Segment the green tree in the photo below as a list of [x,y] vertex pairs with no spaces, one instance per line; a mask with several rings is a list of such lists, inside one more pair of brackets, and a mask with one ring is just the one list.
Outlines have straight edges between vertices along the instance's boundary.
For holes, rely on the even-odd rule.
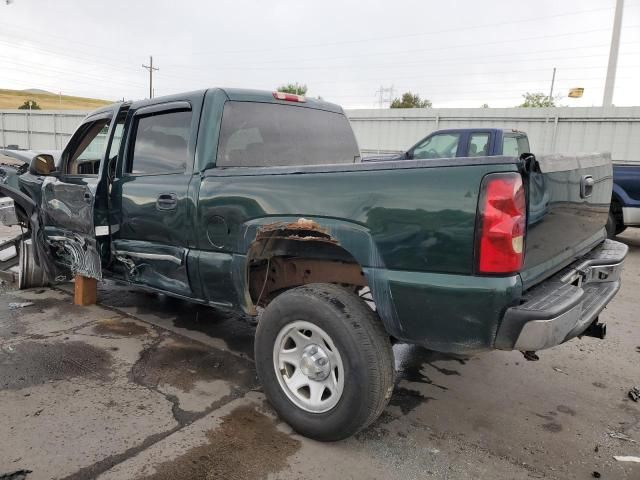
[[402,98],[396,98],[391,102],[390,108],[428,108],[432,107],[432,102],[427,99],[421,99],[419,94],[414,94],[410,91],[402,94]]
[[18,107],[18,109],[29,110],[29,109],[34,110],[38,110],[42,109],[40,107],[35,100],[26,100],[22,105]]
[[555,107],[555,99],[548,96],[543,93],[537,92],[528,92],[521,96],[526,100],[518,107],[530,108],[551,107]]
[[306,84],[300,84],[296,83],[291,83],[278,87],[277,90],[279,92],[295,94],[300,95],[306,95],[308,89]]

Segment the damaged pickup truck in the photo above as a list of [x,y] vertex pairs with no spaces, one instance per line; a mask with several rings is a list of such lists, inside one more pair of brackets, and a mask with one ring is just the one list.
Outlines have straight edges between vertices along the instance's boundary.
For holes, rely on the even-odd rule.
[[607,239],[605,232],[612,187],[612,166],[607,155],[520,157],[501,156],[360,163],[359,149],[346,116],[339,106],[290,94],[228,89],[209,90],[110,106],[94,112],[83,121],[64,150],[58,168],[51,157],[39,154],[19,178],[19,189],[0,184],[0,193],[14,199],[14,217],[30,234],[21,251],[21,283],[25,287],[63,281],[77,275],[111,279],[202,304],[239,310],[258,317],[255,345],[256,369],[267,397],[282,418],[301,434],[325,441],[345,438],[370,424],[384,409],[394,388],[393,342],[407,342],[444,352],[466,353],[494,349],[523,351],[530,360],[535,352],[583,335],[604,336],[598,315],[618,291],[626,245]]

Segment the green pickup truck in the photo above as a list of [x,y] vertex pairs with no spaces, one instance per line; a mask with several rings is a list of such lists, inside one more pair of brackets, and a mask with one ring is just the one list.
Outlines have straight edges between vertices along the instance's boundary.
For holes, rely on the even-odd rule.
[[20,287],[68,280],[75,275],[110,279],[203,304],[242,311],[258,318],[255,342],[255,364],[266,395],[280,416],[301,434],[326,441],[344,438],[372,423],[384,409],[394,389],[393,342],[407,342],[444,352],[467,353],[493,349],[520,350],[531,360],[536,352],[582,335],[603,336],[605,331],[597,316],[618,291],[626,245],[606,239],[605,231],[612,188],[612,164],[606,155],[536,157],[532,155],[410,160],[362,163],[354,134],[340,106],[284,93],[219,88],[105,107],[88,115],[63,151],[58,167],[50,155],[38,154],[19,178],[19,188],[0,184],[0,193],[14,199],[12,209],[1,216],[29,229],[30,237],[20,248]]

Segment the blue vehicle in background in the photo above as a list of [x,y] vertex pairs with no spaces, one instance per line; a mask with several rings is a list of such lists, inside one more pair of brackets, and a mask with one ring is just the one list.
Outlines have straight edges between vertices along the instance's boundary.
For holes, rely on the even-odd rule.
[[529,142],[526,133],[516,130],[489,128],[473,128],[471,129],[451,129],[435,131],[418,142],[405,152],[398,154],[371,156],[363,157],[362,162],[400,160],[429,159],[463,157],[497,156],[501,155],[518,157],[522,154],[530,152]]
[[614,163],[613,168],[613,180],[614,180],[611,204],[607,229],[608,236],[612,237],[624,231],[627,227],[640,226],[640,165],[630,164]]
[[[426,136],[405,152],[397,154],[369,156],[362,158],[363,162],[464,157],[505,155],[518,157],[524,153],[530,153],[530,146],[526,132],[516,130],[489,128],[464,128],[456,129],[438,130]],[[640,226],[640,165],[613,163],[613,189],[608,222],[606,226],[607,233],[610,238],[616,236],[630,226]],[[540,206],[540,212],[530,210],[530,223],[535,223],[536,217],[544,215],[545,197],[532,200],[530,208]],[[533,190],[545,191],[543,188]],[[536,195],[535,191],[530,194]]]

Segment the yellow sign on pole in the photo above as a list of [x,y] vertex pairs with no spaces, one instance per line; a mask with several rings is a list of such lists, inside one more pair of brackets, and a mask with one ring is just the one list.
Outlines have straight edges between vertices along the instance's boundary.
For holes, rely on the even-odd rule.
[[568,97],[573,98],[580,98],[582,97],[584,92],[584,88],[580,87],[576,88],[574,88],[570,89],[568,96]]

